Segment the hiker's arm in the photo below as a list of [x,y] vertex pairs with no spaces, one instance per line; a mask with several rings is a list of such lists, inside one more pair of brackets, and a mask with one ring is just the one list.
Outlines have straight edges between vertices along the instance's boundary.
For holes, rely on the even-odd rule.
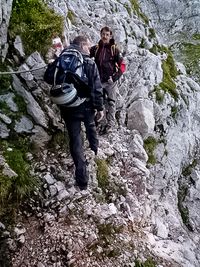
[[124,73],[126,69],[126,65],[122,55],[119,49],[117,47],[115,57],[115,61],[117,69],[117,72],[114,73],[112,78],[114,82],[118,80],[122,75]]
[[94,61],[93,61],[91,65],[90,66],[90,71],[89,75],[91,79],[90,80],[92,81],[90,85],[91,91],[91,98],[94,109],[95,109],[98,111],[100,111],[104,109],[103,102],[103,90],[102,85],[101,83],[99,74],[98,69]]
[[90,58],[94,58],[95,56],[96,46],[92,46],[90,50]]
[[103,90],[102,85],[101,83],[99,74],[98,69],[95,63],[94,62],[93,73],[93,82],[92,99],[93,105],[96,110],[97,108],[97,111],[102,111],[104,109],[103,102]]

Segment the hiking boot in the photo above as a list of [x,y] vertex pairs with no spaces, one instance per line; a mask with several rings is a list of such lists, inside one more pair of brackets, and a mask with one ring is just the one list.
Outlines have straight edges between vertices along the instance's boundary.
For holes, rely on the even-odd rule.
[[88,184],[86,183],[80,183],[76,181],[75,184],[75,186],[80,187],[78,188],[82,191],[83,190],[87,190]]

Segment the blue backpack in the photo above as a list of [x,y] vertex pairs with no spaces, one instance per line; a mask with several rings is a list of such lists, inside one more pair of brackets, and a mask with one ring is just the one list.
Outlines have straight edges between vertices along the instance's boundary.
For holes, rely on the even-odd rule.
[[50,97],[53,103],[63,106],[77,106],[84,102],[86,98],[90,96],[90,91],[88,85],[88,81],[87,77],[85,73],[84,64],[84,59],[82,54],[78,50],[74,49],[65,49],[57,59],[52,63],[48,65],[44,75],[44,81],[51,85],[50,93]]

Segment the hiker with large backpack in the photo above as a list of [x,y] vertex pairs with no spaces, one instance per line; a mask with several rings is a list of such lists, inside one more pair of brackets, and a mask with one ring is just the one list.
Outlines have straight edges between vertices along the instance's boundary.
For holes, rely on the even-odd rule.
[[101,80],[104,93],[104,96],[106,100],[107,105],[106,110],[106,115],[107,123],[104,128],[102,133],[110,132],[115,125],[116,99],[117,82],[121,76],[125,72],[126,66],[123,57],[112,36],[112,30],[106,26],[101,29],[100,33],[101,39],[98,44],[92,47],[90,51],[90,57],[94,58],[98,68]]
[[95,123],[95,115],[98,121],[102,119],[104,114],[103,109],[103,91],[97,66],[95,62],[89,56],[90,43],[89,39],[84,36],[77,36],[69,47],[63,50],[59,58],[54,61],[47,69],[44,76],[45,81],[53,85],[50,91],[52,101],[60,107],[61,115],[65,122],[68,133],[70,150],[75,166],[75,175],[76,185],[82,190],[86,189],[88,184],[88,179],[89,177],[86,168],[86,160],[84,155],[81,132],[81,122],[84,122],[86,130],[86,135],[91,149],[97,156],[98,148],[98,141]]

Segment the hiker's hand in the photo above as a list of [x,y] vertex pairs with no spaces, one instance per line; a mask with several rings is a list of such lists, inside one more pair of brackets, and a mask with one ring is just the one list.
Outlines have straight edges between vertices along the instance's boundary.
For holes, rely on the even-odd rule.
[[109,85],[110,84],[113,84],[113,80],[111,75],[108,80]]
[[96,117],[96,121],[99,122],[103,119],[104,115],[104,111],[98,111]]

